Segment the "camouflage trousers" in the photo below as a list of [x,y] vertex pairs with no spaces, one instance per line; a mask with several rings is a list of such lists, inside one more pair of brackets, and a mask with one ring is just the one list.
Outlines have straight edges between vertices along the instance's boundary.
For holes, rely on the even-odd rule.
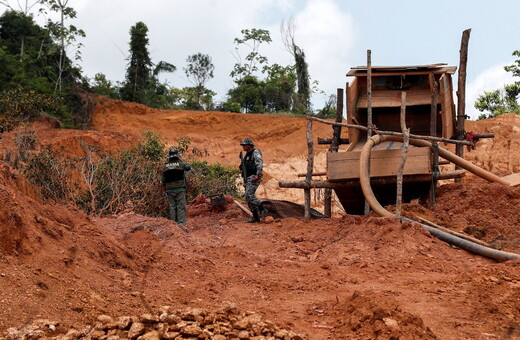
[[186,224],[186,191],[177,191],[175,192],[167,192],[168,201],[169,205],[170,219],[182,225]]
[[256,197],[255,193],[261,182],[261,177],[258,181],[254,182],[253,180],[255,176],[249,176],[246,181],[244,187],[245,185],[245,199],[251,212],[255,211],[259,211],[261,206],[261,201]]

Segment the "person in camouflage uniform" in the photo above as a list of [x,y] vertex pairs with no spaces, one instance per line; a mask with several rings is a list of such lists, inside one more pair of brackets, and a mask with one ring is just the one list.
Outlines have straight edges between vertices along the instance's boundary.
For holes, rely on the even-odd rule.
[[185,171],[189,171],[192,167],[188,164],[183,162],[180,158],[179,151],[174,148],[170,148],[167,156],[168,160],[165,164],[163,170],[162,182],[163,184],[163,192],[167,195],[169,204],[170,218],[174,221],[181,225],[186,224],[186,188]]
[[246,153],[244,157],[240,153],[241,159],[240,169],[244,181],[245,193],[245,199],[253,215],[252,219],[247,223],[257,223],[265,215],[266,210],[262,205],[261,201],[256,197],[255,193],[262,180],[263,162],[261,150],[255,149],[254,141],[250,138],[246,138],[242,140],[241,145]]

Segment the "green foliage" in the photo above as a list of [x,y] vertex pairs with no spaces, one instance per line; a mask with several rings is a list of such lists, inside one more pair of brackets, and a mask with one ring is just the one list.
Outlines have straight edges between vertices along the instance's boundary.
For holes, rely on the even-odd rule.
[[190,97],[188,109],[204,109],[208,110],[212,105],[212,96],[216,94],[205,87],[206,82],[213,77],[214,66],[210,56],[206,54],[201,54],[200,52],[187,58],[187,65],[184,71],[188,79],[195,86],[192,88],[184,88],[185,91],[189,89]]
[[69,159],[61,157],[49,147],[41,151],[35,156],[30,158],[27,165],[23,171],[26,176],[36,188],[38,193],[43,199],[58,202],[62,202],[68,199],[71,195],[71,189],[69,185],[71,178],[71,164]]
[[[34,23],[33,18],[20,12],[6,11],[0,18],[0,59],[2,66],[0,73],[0,90],[5,90],[20,86],[40,92],[49,94],[54,93],[55,82],[59,74],[58,62],[60,57],[60,46],[53,41],[49,26],[43,28]],[[70,84],[80,79],[80,74],[77,68],[72,67],[72,63],[65,54],[62,58],[62,75],[64,90],[68,89]]]
[[148,32],[148,28],[143,22],[139,22],[130,28],[130,57],[125,79],[120,89],[121,99],[128,101],[144,104],[156,108],[167,108],[171,101],[168,86],[160,82],[158,77],[160,73],[167,72],[175,72],[176,66],[161,60],[155,67],[150,58],[148,48],[149,40],[147,36]]
[[217,109],[226,112],[231,112],[240,113],[241,111],[241,107],[239,103],[235,102],[230,99],[230,100],[227,101],[221,104],[221,106]]
[[213,72],[215,68],[213,64],[210,56],[206,54],[203,54],[199,53],[189,56],[186,61],[188,63],[184,71],[187,77],[192,83],[196,87],[204,87],[206,83],[209,79],[213,78]]
[[310,101],[311,95],[310,80],[310,76],[308,70],[308,65],[305,59],[305,55],[302,49],[294,44],[293,45],[295,62],[295,66],[297,77],[297,82],[298,86],[297,106],[299,111],[310,111],[311,106]]
[[240,173],[239,169],[218,164],[209,164],[205,161],[200,161],[196,160],[191,163],[192,170],[187,173],[187,178],[186,178],[188,186],[187,195],[187,200],[192,200],[200,194],[204,194],[206,196],[217,194],[224,194],[239,197],[239,193],[237,183]]
[[266,111],[263,101],[263,94],[265,86],[265,83],[254,76],[246,76],[236,81],[236,87],[228,91],[229,101],[238,103],[243,111],[247,113],[255,112],[256,113],[261,113]]
[[323,108],[321,110],[320,109],[316,115],[318,118],[327,119],[333,119],[336,117],[337,107],[337,99],[336,95],[331,95],[325,103]]
[[175,88],[170,89],[170,95],[172,103],[174,108],[192,110],[211,110],[213,107],[213,97],[217,94],[211,90],[205,88],[195,87],[184,87],[183,89],[179,89]]
[[112,82],[106,78],[106,76],[102,73],[96,73],[93,80],[92,84],[90,84],[93,92],[100,95],[115,99],[120,99],[120,88],[117,86],[112,84]]
[[130,51],[129,64],[126,73],[125,83],[121,89],[121,96],[123,100],[140,103],[145,103],[146,93],[149,87],[152,64],[148,50],[148,45],[149,41],[147,36],[148,28],[143,22],[138,22],[130,28]]
[[[270,43],[272,40],[270,36],[270,32],[268,30],[252,28],[253,29],[245,29],[241,30],[242,36],[241,38],[235,38],[234,43],[236,44],[235,51],[235,56],[238,62],[234,66],[233,70],[230,75],[236,80],[253,75],[253,73],[259,70],[259,65],[267,65],[268,61],[267,57],[263,56],[259,53],[259,49],[262,43]],[[245,46],[251,51],[246,56],[243,63],[239,52],[239,48]]]
[[[474,105],[478,110],[485,113],[480,115],[478,119],[492,118],[505,113],[513,113],[520,114],[520,105],[519,101],[520,91],[520,80],[511,84],[506,84],[503,88],[488,92],[486,91],[478,97]],[[515,61],[514,65],[505,66],[504,69],[508,72],[512,72],[514,77],[520,77],[520,58]],[[514,56],[520,57],[520,50],[512,52]]]
[[40,116],[43,114],[48,114],[66,120],[67,116],[67,112],[61,97],[51,96],[40,94],[32,90],[26,90],[20,87],[9,90],[0,92],[0,133],[9,131],[21,123]]
[[291,111],[293,108],[293,100],[295,92],[296,79],[296,75],[292,66],[283,67],[277,64],[275,64],[267,68],[268,76],[266,80],[263,96],[266,110],[270,112]]

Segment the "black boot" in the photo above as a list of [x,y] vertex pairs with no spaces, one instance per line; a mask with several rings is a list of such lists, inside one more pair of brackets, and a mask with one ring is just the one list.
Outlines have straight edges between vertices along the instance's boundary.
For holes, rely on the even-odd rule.
[[253,215],[251,220],[247,221],[247,223],[256,223],[260,222],[259,216],[258,215],[258,211],[256,210],[252,210],[252,213]]
[[258,213],[259,219],[261,219],[265,217],[268,212],[268,211],[261,203],[260,206],[258,208]]

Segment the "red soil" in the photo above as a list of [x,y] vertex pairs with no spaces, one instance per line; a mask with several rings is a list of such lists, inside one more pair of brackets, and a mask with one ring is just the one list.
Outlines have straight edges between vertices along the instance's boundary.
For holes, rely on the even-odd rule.
[[[377,217],[348,216],[309,221],[292,218],[259,224],[247,224],[245,214],[231,202],[224,211],[212,211],[204,198],[194,201],[188,209],[188,233],[167,219],[144,217],[129,211],[116,216],[92,218],[72,208],[42,202],[25,179],[5,162],[0,161],[0,251],[0,338],[9,327],[21,327],[43,318],[61,323],[51,335],[64,334],[71,327],[79,328],[94,323],[98,315],[136,315],[157,310],[164,305],[213,309],[232,304],[242,311],[253,311],[285,328],[308,335],[312,339],[520,339],[520,260],[499,263],[448,245],[418,226]],[[138,105],[102,99],[94,115],[94,131],[71,131],[40,126],[37,131],[39,142],[71,154],[80,154],[79,140],[86,140],[108,150],[129,145],[145,127],[160,132],[172,145],[178,136],[189,135],[197,146],[205,146],[210,152],[209,160],[234,165],[238,164],[239,140],[251,136],[264,153],[271,181],[295,178],[305,162],[305,119],[266,115],[247,115],[212,112],[157,111]],[[405,210],[458,231],[465,231],[506,251],[520,253],[520,187],[508,188],[468,176],[462,183],[447,184],[439,189],[436,207],[428,208],[415,203],[407,205]],[[465,157],[499,174],[519,172],[520,116],[506,116],[482,122],[467,122],[478,132],[495,131],[495,139],[483,141]],[[259,196],[292,200],[304,195],[295,188],[290,194],[266,183]],[[0,141],[4,156],[14,136],[5,134]],[[317,136],[328,137],[331,127],[318,125],[314,127]]]

